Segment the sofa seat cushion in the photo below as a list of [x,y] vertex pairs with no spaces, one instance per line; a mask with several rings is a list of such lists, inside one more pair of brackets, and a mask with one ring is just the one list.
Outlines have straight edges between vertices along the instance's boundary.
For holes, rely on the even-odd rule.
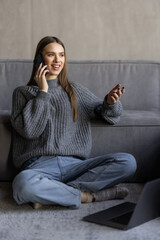
[[142,125],[146,126],[150,125],[154,126],[155,125],[159,125],[160,127],[160,112],[158,111],[152,111],[134,110],[127,110],[123,111],[123,114],[119,123],[119,125],[123,125],[128,126],[126,125],[133,126],[131,125],[135,126]]
[[[160,112],[158,111],[153,111],[135,110],[124,110],[120,120],[118,124],[114,125],[114,127],[125,126],[156,126],[156,125],[160,126]],[[96,125],[103,126],[111,126],[108,124],[103,120],[92,120],[92,126],[98,126]]]

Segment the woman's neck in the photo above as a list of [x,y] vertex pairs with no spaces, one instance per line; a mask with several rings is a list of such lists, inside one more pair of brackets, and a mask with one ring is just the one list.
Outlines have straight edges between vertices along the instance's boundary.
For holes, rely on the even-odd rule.
[[51,79],[47,80],[47,81],[49,88],[55,88],[60,86],[59,81],[58,83],[58,78],[54,79]]

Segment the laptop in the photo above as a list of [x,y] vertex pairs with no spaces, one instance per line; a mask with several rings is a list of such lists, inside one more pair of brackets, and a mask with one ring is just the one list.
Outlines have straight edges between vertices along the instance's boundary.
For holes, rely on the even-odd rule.
[[87,216],[82,219],[82,220],[90,222],[108,226],[124,230],[127,230],[137,226],[151,220],[160,216],[160,179],[155,179],[157,180],[150,181],[146,183],[144,187],[137,203],[137,204],[130,202],[126,202],[96,213]]

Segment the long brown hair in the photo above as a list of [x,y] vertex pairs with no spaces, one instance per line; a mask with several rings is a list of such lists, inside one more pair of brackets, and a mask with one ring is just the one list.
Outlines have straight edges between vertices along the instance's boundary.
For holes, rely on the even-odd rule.
[[64,66],[62,70],[58,76],[58,79],[59,83],[66,92],[68,95],[71,103],[73,115],[73,120],[76,121],[77,119],[78,114],[76,97],[73,89],[68,79],[68,69],[66,57],[66,53],[64,45],[61,40],[56,37],[48,36],[41,39],[37,46],[36,51],[33,62],[33,67],[30,79],[27,85],[37,85],[37,84],[34,79],[34,78],[36,71],[35,62],[36,64],[36,58],[39,53],[43,53],[42,52],[45,46],[51,43],[53,43],[55,42],[61,45],[64,49],[65,61]]

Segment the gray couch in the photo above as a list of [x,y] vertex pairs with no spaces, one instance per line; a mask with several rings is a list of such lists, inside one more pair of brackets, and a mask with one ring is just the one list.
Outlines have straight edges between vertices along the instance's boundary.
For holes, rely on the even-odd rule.
[[[136,157],[138,167],[135,176],[129,182],[145,182],[155,178],[160,177],[160,95],[160,63],[145,61],[69,61],[69,79],[80,83],[87,87],[100,98],[103,98],[117,83],[121,83],[126,88],[126,93],[122,96],[121,100],[124,110],[120,122],[115,126],[108,125],[103,121],[94,120],[92,123],[93,146],[91,156],[95,156],[105,154],[111,152],[128,152],[132,154]],[[11,130],[10,119],[12,96],[12,92],[17,86],[24,85],[28,82],[31,73],[32,65],[32,61],[28,60],[0,60],[0,181],[11,181],[16,173],[11,160]]]

